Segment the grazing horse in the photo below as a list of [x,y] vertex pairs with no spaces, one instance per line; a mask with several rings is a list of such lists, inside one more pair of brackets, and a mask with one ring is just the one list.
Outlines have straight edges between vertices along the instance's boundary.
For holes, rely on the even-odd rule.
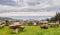
[[40,23],[40,27],[44,29],[48,29],[48,21],[43,21]]
[[12,29],[13,29],[14,34],[15,33],[18,33],[18,28],[22,25],[18,22],[14,22],[8,26]]
[[0,22],[0,28],[4,27],[5,25],[5,23],[4,22]]
[[44,29],[48,29],[48,24],[44,24],[40,25],[40,27]]
[[52,23],[54,22],[48,24],[50,25],[48,26],[53,27],[59,27],[59,23],[58,22]]

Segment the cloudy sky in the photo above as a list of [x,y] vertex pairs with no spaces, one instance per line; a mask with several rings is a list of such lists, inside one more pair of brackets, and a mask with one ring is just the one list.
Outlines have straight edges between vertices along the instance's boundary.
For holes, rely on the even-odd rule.
[[56,12],[60,12],[60,3],[59,5],[60,1],[60,0],[0,0],[0,17],[9,17],[17,19],[42,19],[49,18],[53,17],[56,13]]

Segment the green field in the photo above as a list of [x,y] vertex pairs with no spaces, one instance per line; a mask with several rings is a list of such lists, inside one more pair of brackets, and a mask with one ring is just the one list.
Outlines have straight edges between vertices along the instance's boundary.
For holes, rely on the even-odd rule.
[[0,35],[60,35],[60,27],[56,28],[58,27],[54,28],[50,28],[49,26],[49,29],[42,29],[38,26],[26,26],[23,32],[21,31],[17,34],[12,33],[12,29],[9,28],[5,26],[4,28],[0,29]]

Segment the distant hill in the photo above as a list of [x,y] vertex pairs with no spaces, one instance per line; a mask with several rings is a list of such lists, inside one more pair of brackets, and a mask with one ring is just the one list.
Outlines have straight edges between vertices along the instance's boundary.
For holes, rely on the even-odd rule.
[[14,19],[13,18],[1,17],[0,16],[0,20],[10,19]]

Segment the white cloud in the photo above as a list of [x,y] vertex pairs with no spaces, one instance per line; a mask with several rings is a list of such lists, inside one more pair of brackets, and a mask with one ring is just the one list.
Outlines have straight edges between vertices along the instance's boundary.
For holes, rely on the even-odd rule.
[[53,5],[56,6],[60,6],[60,0],[53,0]]
[[53,12],[13,12],[9,13],[1,13],[0,16],[53,16],[57,13]]

